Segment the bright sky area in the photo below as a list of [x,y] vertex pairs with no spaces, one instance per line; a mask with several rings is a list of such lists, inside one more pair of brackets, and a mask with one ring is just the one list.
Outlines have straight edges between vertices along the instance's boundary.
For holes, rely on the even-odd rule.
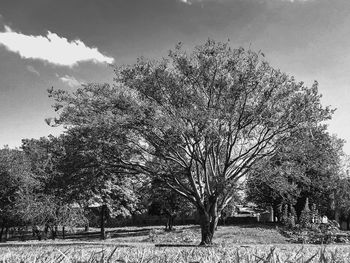
[[167,51],[180,42],[190,49],[210,38],[220,41],[230,40],[231,46],[235,48],[240,46],[263,52],[271,64],[310,86],[316,79],[319,83],[319,90],[323,95],[322,103],[338,109],[329,123],[329,130],[349,142],[345,146],[345,153],[350,154],[350,106],[349,102],[350,66],[350,0],[146,0],[30,0],[0,0],[0,146],[20,147],[22,138],[37,138],[51,134],[56,135],[62,132],[62,128],[50,128],[43,119],[55,116],[46,90],[50,88],[74,90],[82,83],[97,82],[113,83],[113,68],[110,64],[120,65],[134,63],[137,57],[159,58],[167,55]]

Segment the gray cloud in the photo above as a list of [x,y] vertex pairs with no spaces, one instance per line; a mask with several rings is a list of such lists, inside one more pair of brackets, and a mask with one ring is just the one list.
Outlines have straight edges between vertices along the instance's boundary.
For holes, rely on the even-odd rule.
[[67,85],[72,88],[75,87],[82,85],[82,82],[77,80],[74,76],[66,75],[65,75],[61,77],[60,78],[57,74],[57,76],[61,81]]
[[40,76],[40,74],[33,66],[29,65],[27,65],[26,68],[28,71],[38,76]]

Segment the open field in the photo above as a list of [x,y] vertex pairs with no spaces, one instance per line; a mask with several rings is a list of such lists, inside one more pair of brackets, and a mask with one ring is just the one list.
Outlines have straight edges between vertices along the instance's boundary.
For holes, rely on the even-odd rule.
[[143,262],[167,263],[212,262],[218,262],[222,263],[229,262],[326,262],[350,262],[350,246],[330,246],[325,248],[320,246],[284,245],[236,245],[228,247],[223,246],[206,248],[204,247],[182,248],[176,247],[168,248],[146,247],[113,247],[100,245],[84,246],[57,247],[53,245],[48,247],[26,247],[0,248],[0,262],[62,262],[130,262],[136,263]]
[[[98,241],[96,229],[91,229],[90,233],[83,238],[81,234],[71,235],[66,240],[58,239],[54,240],[21,242],[11,241],[0,245],[0,262],[81,262],[131,262],[135,263],[142,262],[168,263],[183,262],[270,262],[350,262],[350,245],[333,245],[325,246],[289,244],[287,239],[278,232],[275,227],[262,225],[248,226],[241,226],[225,226],[219,227],[214,240],[216,245],[212,247],[195,247],[199,242],[199,228],[195,226],[185,226],[177,227],[175,232],[165,232],[162,227],[145,227],[141,228],[135,227],[107,229],[111,238],[104,241]],[[184,246],[182,247],[155,247],[156,244]]]
[[[186,226],[179,226],[175,227],[175,231],[170,232],[164,231],[164,226],[142,227],[128,227],[112,228],[106,229],[107,235],[110,237],[104,241],[99,241],[99,228],[91,228],[88,233],[81,231],[84,229],[78,229],[73,233],[67,234],[66,239],[62,240],[60,234],[55,241],[47,240],[49,243],[53,242],[59,244],[89,242],[94,242],[112,244],[125,244],[152,245],[161,243],[170,244],[168,243],[175,244],[198,245],[200,242],[200,226],[188,225]],[[258,225],[223,226],[219,226],[214,237],[214,243],[217,245],[227,246],[233,244],[283,244],[288,243],[286,238],[279,233],[275,226]],[[37,244],[48,243],[45,241],[39,242],[35,240],[26,241],[26,244],[39,243]],[[12,241],[7,242],[6,244],[16,244],[19,238],[13,238]],[[30,234],[27,238],[33,238]]]

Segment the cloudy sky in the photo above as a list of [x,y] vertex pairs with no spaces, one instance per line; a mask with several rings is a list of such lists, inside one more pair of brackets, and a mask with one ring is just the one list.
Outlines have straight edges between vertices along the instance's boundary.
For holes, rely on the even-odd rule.
[[190,48],[210,38],[221,41],[229,40],[232,46],[250,48],[257,51],[262,50],[272,65],[279,68],[309,85],[315,80],[319,81],[324,104],[338,108],[330,124],[330,131],[349,142],[345,147],[346,152],[350,154],[350,89],[350,0],[137,0],[0,0],[0,146],[7,144],[11,147],[20,146],[22,138],[37,138],[51,134],[59,134],[61,129],[47,127],[44,119],[54,115],[46,90],[51,87],[73,90],[82,83],[95,82],[112,82],[113,70],[110,64],[122,64],[135,62],[137,57],[162,57],[178,42],[183,42],[186,48]]

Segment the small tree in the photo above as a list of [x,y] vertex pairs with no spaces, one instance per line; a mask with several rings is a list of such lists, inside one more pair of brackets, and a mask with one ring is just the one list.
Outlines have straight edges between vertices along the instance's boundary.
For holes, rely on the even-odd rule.
[[311,226],[311,211],[310,211],[308,198],[306,198],[305,204],[300,216],[299,221],[301,227],[307,228]]
[[193,206],[189,201],[184,198],[180,196],[174,191],[166,186],[163,181],[155,179],[152,183],[151,188],[150,200],[149,213],[155,215],[166,215],[167,221],[165,229],[168,231],[172,231],[174,226],[176,216],[177,217],[186,216],[190,215],[193,210]]

